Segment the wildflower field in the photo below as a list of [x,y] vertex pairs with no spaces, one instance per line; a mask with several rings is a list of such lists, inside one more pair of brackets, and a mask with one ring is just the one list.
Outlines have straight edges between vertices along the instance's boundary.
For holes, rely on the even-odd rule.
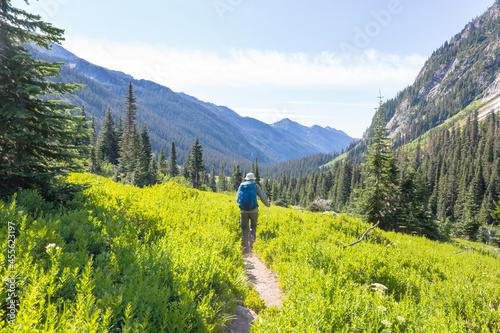
[[[2,321],[0,325],[2,332],[191,332],[224,332],[224,325],[236,307],[235,300],[243,300],[248,290],[241,254],[238,213],[232,198],[188,189],[173,182],[142,189],[115,183],[108,179],[86,174],[74,174],[69,177],[69,182],[78,184],[89,183],[90,187],[67,204],[66,208],[51,207],[36,192],[28,191],[19,193],[15,204],[0,203],[0,210],[2,254],[0,259],[8,264],[2,265],[1,276],[4,283],[0,296]],[[14,323],[9,321],[8,283],[14,276],[18,306]],[[15,230],[15,274],[10,271],[8,261],[8,221]]]
[[[13,201],[0,203],[1,278],[3,283],[0,293],[0,332],[225,332],[225,327],[239,301],[251,306],[260,302],[249,289],[243,266],[238,210],[234,197],[188,189],[175,183],[167,183],[141,189],[115,183],[108,179],[87,174],[72,174],[66,182],[77,186],[88,184],[83,192],[48,203],[35,191],[21,191]],[[266,222],[266,211],[262,207],[254,251],[278,276],[285,298],[282,310],[273,307],[262,310],[253,327],[253,332],[500,332],[500,260],[497,251],[466,242],[440,243],[421,238],[373,230],[365,240],[352,247],[343,247],[360,237],[368,226],[360,220],[346,216],[325,215],[272,206]]]
[[286,296],[282,311],[268,309],[262,313],[262,320],[255,324],[255,332],[500,332],[500,254],[494,249],[462,241],[451,243],[441,243],[418,237],[386,232],[376,229],[370,232],[365,240],[353,246],[343,247],[359,239],[369,225],[345,215],[336,216],[296,212],[289,210],[275,210],[267,230],[263,230],[254,247],[257,253],[280,277],[280,282]]

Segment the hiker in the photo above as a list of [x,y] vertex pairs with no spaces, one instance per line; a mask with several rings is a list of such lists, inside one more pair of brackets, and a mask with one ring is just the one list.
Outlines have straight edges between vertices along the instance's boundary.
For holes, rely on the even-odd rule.
[[[241,184],[236,195],[236,200],[240,208],[240,223],[243,234],[243,245],[245,249],[251,249],[251,246],[256,238],[256,233],[258,214],[257,194],[264,204],[269,208],[271,205],[266,196],[259,185],[255,183],[256,179],[253,173],[248,173],[245,178],[245,182],[241,183]],[[249,231],[249,219],[251,228]],[[249,232],[251,238],[249,240]]]

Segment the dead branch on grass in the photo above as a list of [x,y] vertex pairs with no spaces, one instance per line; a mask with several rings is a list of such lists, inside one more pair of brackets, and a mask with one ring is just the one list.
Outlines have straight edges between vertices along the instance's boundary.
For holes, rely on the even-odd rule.
[[363,234],[360,239],[348,245],[344,245],[343,248],[345,248],[349,246],[352,246],[356,244],[361,242],[367,234],[370,231],[375,228],[379,225],[379,221],[377,221],[377,223],[371,227],[366,230]]

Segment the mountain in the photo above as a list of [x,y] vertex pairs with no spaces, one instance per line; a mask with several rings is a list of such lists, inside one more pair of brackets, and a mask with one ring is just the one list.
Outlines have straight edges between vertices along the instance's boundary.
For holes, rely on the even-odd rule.
[[[416,218],[419,209],[423,208],[428,211],[420,216],[430,216],[438,222],[439,234],[449,236],[500,244],[500,133],[500,19],[500,0],[497,0],[484,14],[467,24],[464,29],[434,52],[425,63],[414,83],[380,106],[372,124],[361,141],[329,163],[330,170],[320,176],[311,176],[304,182],[309,190],[311,184],[324,183],[316,193],[308,193],[308,199],[327,196],[334,201],[336,211],[345,212],[354,207],[357,189],[362,188],[364,176],[360,164],[366,161],[365,156],[372,137],[375,122],[382,118],[392,139],[394,156],[399,170],[399,186],[394,182],[395,191],[413,189],[405,193],[421,203],[405,208],[418,227],[422,219]],[[292,200],[284,204],[296,204]],[[398,203],[406,198],[402,195]]]
[[[337,137],[341,142],[330,143],[326,140],[335,140],[334,136],[311,135],[312,140],[301,137],[296,137],[294,133],[278,128],[249,117],[242,117],[229,108],[201,101],[187,94],[175,92],[168,88],[147,80],[137,80],[127,74],[98,66],[78,57],[60,46],[54,44],[51,51],[27,46],[35,58],[47,61],[56,61],[66,63],[61,70],[59,80],[63,82],[85,84],[75,95],[62,96],[64,100],[76,106],[85,106],[87,114],[94,113],[98,129],[103,119],[106,108],[110,106],[115,119],[121,114],[129,80],[133,85],[138,107],[137,119],[139,123],[145,122],[148,127],[154,151],[158,152],[163,144],[167,154],[171,140],[175,141],[179,162],[183,162],[197,133],[203,146],[207,167],[214,165],[217,169],[221,162],[231,165],[235,161],[241,162],[243,168],[247,168],[256,157],[263,166],[279,162],[315,154],[332,152],[345,147],[353,140],[346,135]],[[319,131],[333,131],[317,126]]]
[[337,130],[330,127],[321,127],[317,125],[309,127],[304,126],[287,118],[285,118],[271,125],[275,128],[284,133],[289,133],[295,137],[316,147],[319,151],[324,153],[329,152],[339,152],[346,148],[354,139],[350,137],[342,131]]
[[[485,13],[471,22],[459,33],[433,53],[422,68],[413,85],[406,88],[393,99],[385,103],[382,113],[386,119],[390,134],[396,141],[396,146],[400,146],[418,138],[426,132],[448,121],[459,114],[461,119],[473,112],[478,112],[480,120],[492,109],[497,109],[495,99],[500,92],[500,2],[496,1],[492,7]],[[475,103],[472,107],[463,112],[471,103]]]
[[[283,161],[299,158],[310,154],[311,151],[327,154],[333,152],[339,152],[347,147],[351,142],[355,140],[343,132],[329,127],[324,128],[316,125],[309,128],[287,119],[270,125],[250,117],[242,117],[232,110],[226,107],[200,101],[192,96],[180,93],[184,97],[200,104],[216,113],[231,122],[240,129],[250,143],[259,147]],[[282,126],[282,122],[286,122],[295,124],[294,128]],[[300,131],[295,130],[295,127],[301,127]]]

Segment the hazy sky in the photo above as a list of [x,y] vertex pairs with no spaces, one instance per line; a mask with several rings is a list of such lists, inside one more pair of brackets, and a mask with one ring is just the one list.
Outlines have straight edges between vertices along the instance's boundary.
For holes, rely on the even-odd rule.
[[271,123],[286,117],[308,126],[315,124],[334,127],[354,137],[360,137],[370,123],[377,105],[379,90],[386,99],[394,97],[396,93],[412,83],[426,60],[433,51],[460,31],[470,21],[483,13],[493,4],[494,0],[351,0],[164,0],[160,1],[146,0],[30,0],[29,7],[21,0],[12,0],[13,5],[41,15],[43,19],[66,31],[63,46],[78,56],[96,64],[133,75],[137,79],[148,79],[194,96],[202,100],[229,107],[244,116],[249,116]]

